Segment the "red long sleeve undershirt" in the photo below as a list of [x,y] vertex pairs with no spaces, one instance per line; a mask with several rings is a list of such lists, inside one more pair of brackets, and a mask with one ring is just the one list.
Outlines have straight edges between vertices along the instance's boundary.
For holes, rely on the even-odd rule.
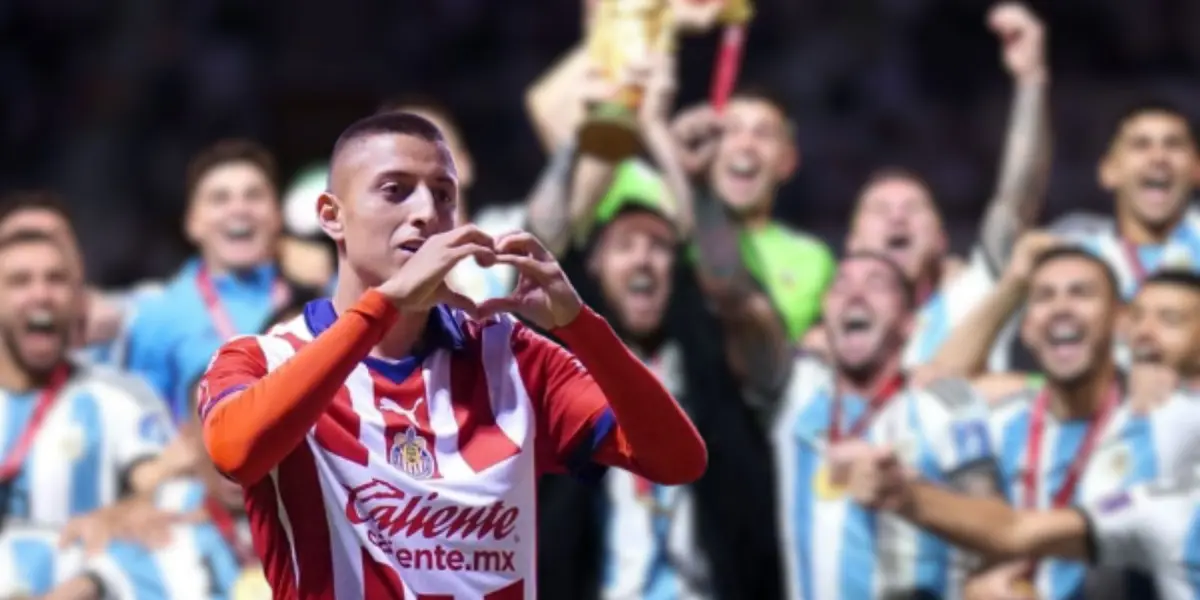
[[[204,420],[204,442],[218,469],[245,485],[256,483],[296,448],[331,403],[340,386],[400,316],[385,297],[370,290],[326,331],[298,350],[292,358],[268,374],[260,358],[241,356],[235,342],[224,347],[208,373],[209,386],[217,401]],[[553,333],[568,343],[596,385],[570,385],[543,390],[542,406],[564,403],[610,407],[617,424],[592,455],[598,462],[627,469],[650,480],[670,485],[693,481],[703,473],[707,459],[704,445],[693,425],[655,376],[624,346],[604,320],[585,308],[574,321]],[[573,437],[559,446],[587,444],[587,428],[553,428]],[[221,395],[243,386],[249,386],[222,399]]]

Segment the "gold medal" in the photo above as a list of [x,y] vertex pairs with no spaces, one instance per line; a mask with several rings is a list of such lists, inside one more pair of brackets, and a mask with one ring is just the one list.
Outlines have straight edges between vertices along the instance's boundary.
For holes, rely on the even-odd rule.
[[1011,587],[1013,591],[1021,598],[1028,600],[1037,600],[1038,596],[1035,585],[1029,580],[1025,579],[1021,579],[1014,582]]
[[272,592],[263,574],[261,566],[244,568],[234,585],[230,596],[232,600],[272,600]]
[[815,475],[814,488],[818,499],[825,501],[837,501],[842,499],[845,493],[844,487],[834,483],[831,472],[827,465],[823,464]]

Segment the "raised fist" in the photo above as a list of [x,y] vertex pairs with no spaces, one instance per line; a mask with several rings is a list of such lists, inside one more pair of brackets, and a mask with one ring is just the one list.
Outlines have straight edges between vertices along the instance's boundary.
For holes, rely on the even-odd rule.
[[1043,22],[1023,4],[1014,2],[1005,2],[995,6],[988,14],[988,27],[1000,38],[1002,59],[1006,68],[1014,79],[1025,82],[1038,82],[1046,77],[1046,66],[1044,42],[1045,38]]

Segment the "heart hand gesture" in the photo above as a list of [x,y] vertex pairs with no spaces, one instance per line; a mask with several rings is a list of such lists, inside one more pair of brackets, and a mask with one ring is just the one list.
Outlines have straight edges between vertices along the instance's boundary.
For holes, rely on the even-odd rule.
[[403,312],[416,312],[430,309],[437,304],[444,304],[472,313],[477,309],[475,303],[465,296],[453,291],[446,283],[447,274],[459,261],[473,256],[481,267],[488,267],[496,263],[495,241],[475,225],[465,225],[429,237],[391,278],[375,289],[390,299]]
[[517,283],[512,293],[505,297],[485,301],[479,308],[479,317],[484,318],[503,312],[513,313],[546,330],[562,327],[573,321],[582,309],[582,301],[553,256],[532,234],[517,231],[497,238],[495,246],[497,263],[513,265],[518,273]]

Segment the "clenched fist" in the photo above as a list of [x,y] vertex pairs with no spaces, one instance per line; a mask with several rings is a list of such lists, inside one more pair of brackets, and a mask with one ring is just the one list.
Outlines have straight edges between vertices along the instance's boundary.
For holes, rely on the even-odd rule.
[[1005,2],[994,7],[988,14],[988,27],[1000,38],[1003,62],[1012,77],[1019,83],[1039,83],[1045,80],[1047,74],[1045,54],[1045,36],[1043,23],[1029,8],[1022,4],[1014,2]]

